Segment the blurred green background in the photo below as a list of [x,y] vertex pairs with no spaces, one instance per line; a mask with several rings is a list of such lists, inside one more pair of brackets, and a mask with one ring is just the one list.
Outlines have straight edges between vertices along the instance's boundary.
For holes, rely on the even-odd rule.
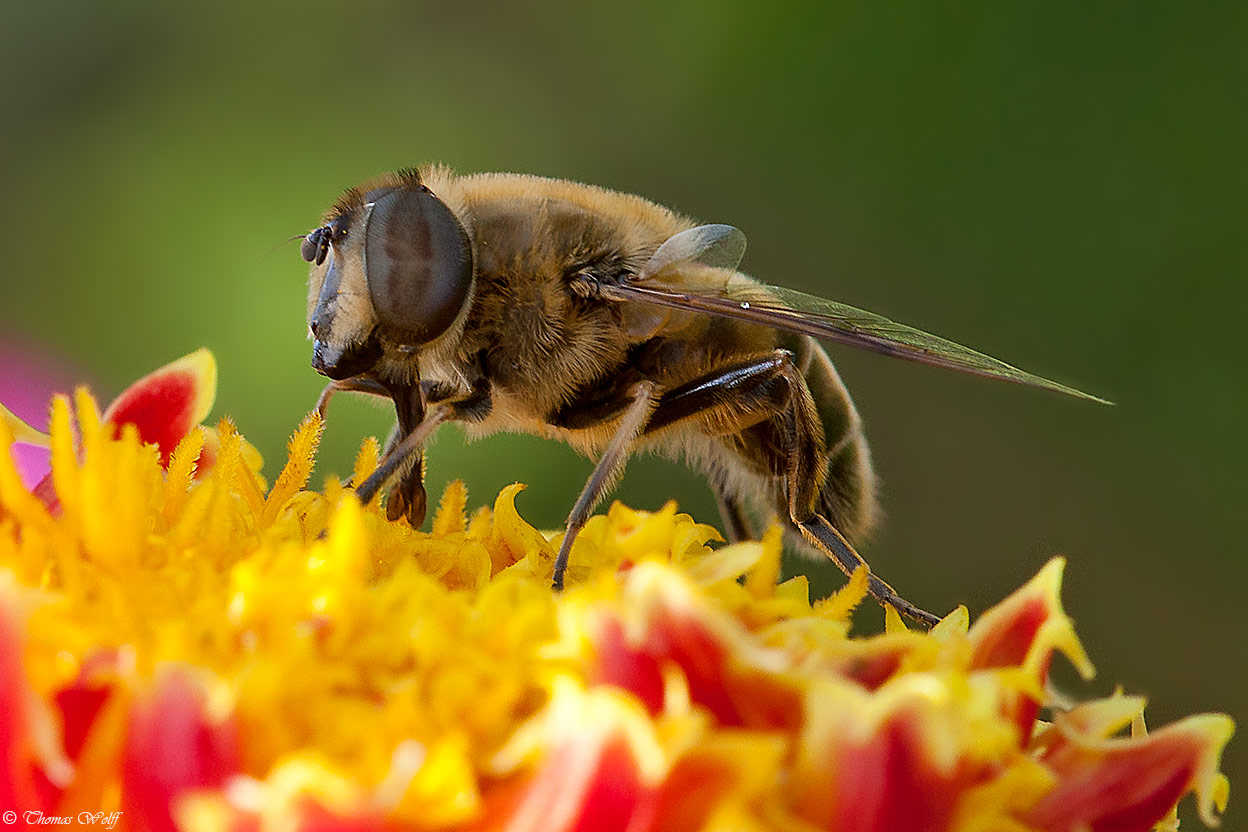
[[[875,567],[921,605],[941,611],[965,601],[976,613],[1030,577],[1055,552],[1069,556],[1067,602],[1102,676],[1085,690],[1108,691],[1116,681],[1152,697],[1151,724],[1210,708],[1248,719],[1245,608],[1243,309],[1247,300],[1248,5],[1126,2],[818,4],[638,3],[610,6],[304,2],[299,4],[8,3],[0,27],[0,225],[4,230],[2,338],[56,359],[108,397],[141,373],[204,344],[214,349],[222,368],[217,414],[231,414],[277,470],[285,440],[321,389],[304,335],[304,267],[295,244],[265,254],[289,235],[308,231],[337,192],[376,172],[438,159],[464,171],[510,170],[571,178],[640,193],[702,219],[739,225],[752,239],[744,268],[759,277],[878,310],[1118,401],[1111,409],[831,347],[865,417],[883,483],[888,520],[866,551]],[[520,507],[538,525],[558,526],[591,465],[564,448],[514,436],[467,445],[451,427],[431,449],[431,491],[460,476],[480,502],[514,479],[531,483]],[[635,460],[618,496],[643,508],[674,498],[701,520],[718,522],[709,494],[694,475],[664,462]],[[319,473],[345,472],[361,436],[388,430],[386,409],[344,398],[334,408]],[[1235,742],[1225,763],[1239,789],[1248,788],[1248,745]]]

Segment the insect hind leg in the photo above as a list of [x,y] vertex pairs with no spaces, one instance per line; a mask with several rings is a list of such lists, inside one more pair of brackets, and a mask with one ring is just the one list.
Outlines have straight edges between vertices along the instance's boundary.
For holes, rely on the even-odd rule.
[[[800,534],[807,540],[829,555],[836,564],[845,574],[850,575],[859,568],[871,568],[834,526],[821,515],[816,513],[808,519],[800,521],[792,521]],[[879,603],[892,607],[901,614],[930,628],[940,621],[939,617],[920,608],[903,598],[886,582],[872,572],[868,573],[868,588],[870,593]]]
[[[749,448],[737,448],[783,483],[774,496],[785,526],[830,558],[847,576],[866,563],[830,521],[819,513],[828,472],[824,432],[812,395],[790,351],[778,350],[751,358],[740,359],[709,374],[664,393],[646,429],[646,434],[685,420],[700,419],[704,431],[717,436],[749,436]],[[900,597],[888,583],[871,573],[867,587],[876,601],[930,627],[940,619]]]
[[[785,478],[788,501],[788,521],[801,537],[828,555],[848,577],[858,569],[869,566],[837,528],[816,510],[823,500],[825,470],[811,472],[812,464],[822,465],[826,456],[822,428],[818,420],[814,402],[801,374],[787,352],[777,373],[785,380],[788,396],[786,406],[773,422],[787,459]],[[903,598],[884,580],[869,571],[868,591],[880,603],[891,607],[901,614],[929,627],[937,623],[940,619]]]

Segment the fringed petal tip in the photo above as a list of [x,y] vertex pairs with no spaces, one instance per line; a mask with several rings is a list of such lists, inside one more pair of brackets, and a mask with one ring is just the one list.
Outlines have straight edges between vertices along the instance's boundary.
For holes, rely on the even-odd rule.
[[1188,792],[1194,793],[1200,818],[1207,826],[1217,826],[1229,799],[1229,780],[1219,771],[1222,754],[1234,731],[1233,719],[1224,714],[1202,714],[1189,717],[1153,733],[1134,732],[1133,737],[1108,737],[1104,734],[1122,726],[1124,721],[1137,721],[1144,705],[1139,697],[1116,697],[1076,709],[1054,725],[1058,732],[1039,756],[1043,764],[1056,775],[1056,786],[1026,813],[1027,820],[1038,828],[1062,832],[1087,829],[1109,832],[1143,832],[1165,817]]
[[1064,653],[1084,679],[1090,679],[1096,672],[1075,632],[1073,622],[1066,614],[1061,603],[1062,578],[1066,562],[1064,558],[1056,557],[1048,562],[1034,578],[1003,601],[984,613],[969,630],[968,636],[973,650],[972,666],[981,668],[1020,667],[1029,672],[1040,686],[1045,682],[1052,652]]
[[1229,802],[1230,790],[1230,780],[1220,769],[1222,755],[1235,730],[1234,720],[1227,714],[1204,714],[1189,717],[1174,725],[1163,729],[1158,734],[1171,729],[1188,736],[1196,763],[1191,785],[1196,797],[1199,815],[1205,824],[1212,827],[1219,825],[1219,815],[1224,813]]

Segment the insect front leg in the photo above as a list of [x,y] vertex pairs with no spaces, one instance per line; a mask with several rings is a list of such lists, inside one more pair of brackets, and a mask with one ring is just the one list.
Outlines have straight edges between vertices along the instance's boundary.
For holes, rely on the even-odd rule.
[[358,392],[388,398],[390,393],[385,386],[373,379],[365,377],[352,377],[345,379],[332,381],[327,384],[318,398],[315,409],[322,419],[326,418],[327,409],[330,401],[339,392]]
[[[326,385],[317,401],[316,410],[324,420],[328,406],[333,397],[342,392],[357,392],[393,399],[399,419],[386,442],[383,457],[389,455],[397,445],[423,417],[420,387],[411,385],[387,386],[370,377],[359,376],[333,381]],[[413,527],[418,528],[423,523],[427,506],[427,499],[424,488],[424,473],[423,456],[419,454],[396,486],[387,507],[388,519],[393,520],[406,515]]]
[[[826,476],[823,430],[810,393],[790,351],[780,350],[727,364],[707,375],[665,392],[644,430],[648,434],[689,419],[701,420],[704,430],[712,435],[729,435],[749,429],[769,455],[770,468],[784,480],[786,523],[803,538],[828,555],[847,576],[867,564],[844,537],[816,508]],[[940,619],[900,597],[890,585],[872,573],[867,584],[873,598],[930,627]]]
[[[363,375],[346,379],[332,381],[324,388],[317,401],[315,409],[322,418],[326,417],[329,403],[338,393],[347,392],[361,393],[389,399],[392,395],[390,389],[375,379]],[[428,381],[421,381],[420,387],[427,403],[433,403],[445,400],[448,396],[442,385]],[[392,444],[389,438],[386,445]]]
[[[317,401],[316,410],[325,420],[329,403],[338,393],[347,392],[362,393],[394,400],[397,394],[405,404],[401,405],[396,401],[396,412],[406,411],[408,418],[398,418],[383,446],[382,457],[388,456],[421,417],[412,409],[412,403],[417,401],[417,393],[408,385],[401,389],[388,387],[372,377],[358,376],[345,379],[332,381],[324,388]],[[424,472],[423,457],[419,457],[395,489],[398,495],[388,506],[388,518],[392,521],[405,514],[414,527],[419,527],[425,515],[427,500],[424,491]],[[435,385],[429,382],[421,382],[419,389],[426,401],[430,400],[430,392],[435,390]]]
[[[413,528],[420,528],[424,521],[427,508],[427,497],[424,485],[424,465],[423,441],[416,444],[416,450],[405,453],[399,469],[400,475],[390,492],[386,506],[387,517],[391,522],[405,516]],[[412,383],[394,383],[385,386],[395,405],[397,420],[397,431],[392,433],[387,442],[387,446],[383,459],[391,459],[402,444],[425,420],[426,413],[423,392],[418,378]]]

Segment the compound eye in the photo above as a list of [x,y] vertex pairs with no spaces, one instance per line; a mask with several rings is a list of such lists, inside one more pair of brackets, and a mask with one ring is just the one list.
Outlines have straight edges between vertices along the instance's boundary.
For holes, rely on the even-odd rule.
[[471,242],[466,231],[453,211],[424,187],[393,190],[376,201],[368,218],[365,234],[365,257],[368,289],[379,322],[386,336],[401,344],[418,345],[430,343],[450,328],[468,300],[473,281],[473,259]]

